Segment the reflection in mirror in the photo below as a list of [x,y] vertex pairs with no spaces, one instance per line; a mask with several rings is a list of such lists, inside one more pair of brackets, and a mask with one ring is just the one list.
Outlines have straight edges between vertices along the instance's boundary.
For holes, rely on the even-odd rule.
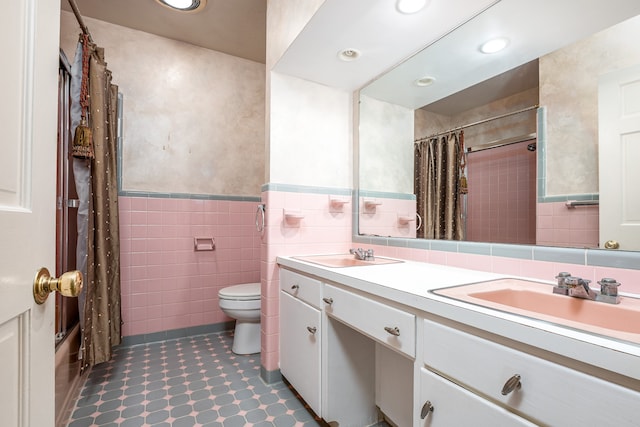
[[[401,237],[444,238],[429,234],[429,214],[417,215],[425,197],[414,195],[415,181],[420,174],[415,154],[419,141],[456,134],[463,141],[464,149],[456,158],[460,175],[456,177],[460,198],[462,226],[461,239],[473,241],[548,245],[570,247],[603,247],[599,230],[604,208],[596,203],[605,196],[599,193],[598,154],[598,101],[599,79],[602,75],[640,63],[640,17],[640,2],[620,0],[604,5],[589,4],[587,18],[575,14],[584,5],[578,0],[559,6],[554,2],[536,3],[531,14],[522,8],[530,6],[519,0],[503,0],[361,90],[359,134],[359,234]],[[490,55],[479,54],[477,41],[492,35],[515,34],[515,30],[526,30],[528,34],[513,35],[506,50]],[[509,23],[502,31],[495,31],[495,22]],[[628,203],[633,194],[627,193],[625,205],[637,206],[640,202]],[[630,243],[619,249],[636,250]],[[468,193],[459,190],[466,180]],[[581,203],[574,207],[566,204],[575,200]]]

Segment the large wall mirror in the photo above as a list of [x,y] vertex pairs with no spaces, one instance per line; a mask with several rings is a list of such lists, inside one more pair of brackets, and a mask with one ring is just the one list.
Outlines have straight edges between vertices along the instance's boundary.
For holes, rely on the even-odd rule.
[[[640,250],[640,191],[636,190],[640,177],[640,43],[640,4],[637,0],[593,1],[575,0],[531,2],[522,0],[501,0],[360,90],[358,153],[359,195],[358,217],[359,235],[462,240],[478,242],[628,250]],[[445,207],[444,220],[431,218],[434,204],[454,203],[459,211],[450,212]],[[482,53],[481,44],[492,39],[502,39],[507,47],[494,53]],[[439,168],[449,168],[436,189],[424,189],[416,180],[434,182]],[[437,229],[459,217],[460,221],[453,233],[432,230]],[[451,202],[452,190],[458,195]]]

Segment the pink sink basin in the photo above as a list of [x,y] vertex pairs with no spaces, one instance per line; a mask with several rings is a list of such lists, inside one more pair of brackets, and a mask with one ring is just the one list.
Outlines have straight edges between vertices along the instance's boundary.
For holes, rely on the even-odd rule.
[[399,263],[404,261],[380,257],[375,257],[374,260],[360,260],[355,258],[354,255],[348,254],[333,254],[329,255],[294,256],[293,258],[304,261],[321,265],[326,267],[330,267],[334,268],[338,267],[366,266]]
[[482,306],[546,321],[633,342],[640,343],[640,299],[623,297],[620,304],[610,304],[560,295],[552,293],[552,286],[542,283],[517,279],[498,279],[498,280],[483,282],[437,290],[433,293]]

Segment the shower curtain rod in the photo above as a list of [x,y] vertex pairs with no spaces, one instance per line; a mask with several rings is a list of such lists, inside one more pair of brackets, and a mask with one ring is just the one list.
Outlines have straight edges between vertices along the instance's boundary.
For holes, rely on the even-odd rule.
[[535,109],[540,106],[536,104],[519,110],[507,113],[489,118],[470,123],[462,126],[458,126],[445,131],[434,134],[414,140],[414,143],[418,143],[432,138],[447,134],[451,132],[482,124],[488,122],[499,119],[507,117],[513,115],[525,112]]
[[68,0],[68,1],[82,31],[88,36],[90,42],[93,43],[93,40],[91,34],[82,17],[76,3],[75,4],[75,0]]

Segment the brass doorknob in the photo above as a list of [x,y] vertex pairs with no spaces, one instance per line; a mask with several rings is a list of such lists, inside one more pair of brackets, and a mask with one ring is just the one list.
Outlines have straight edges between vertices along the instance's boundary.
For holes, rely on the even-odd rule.
[[36,274],[33,284],[33,293],[34,299],[37,304],[44,304],[50,292],[58,291],[61,295],[69,297],[74,297],[78,296],[82,289],[83,285],[82,275],[79,271],[75,270],[64,273],[60,278],[52,278],[48,270],[43,267]]
[[605,249],[618,249],[620,245],[619,244],[617,241],[613,240],[607,240],[604,245]]

